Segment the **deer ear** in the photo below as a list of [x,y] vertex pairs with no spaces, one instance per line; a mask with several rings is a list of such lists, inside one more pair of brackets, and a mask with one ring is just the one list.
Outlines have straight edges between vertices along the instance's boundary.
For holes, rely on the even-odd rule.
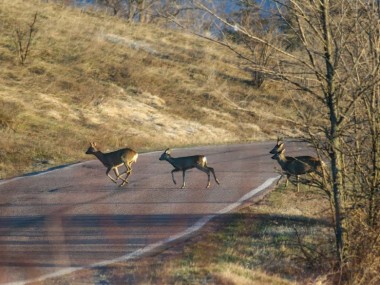
[[166,154],[170,154],[171,151],[170,148],[167,148],[165,151]]

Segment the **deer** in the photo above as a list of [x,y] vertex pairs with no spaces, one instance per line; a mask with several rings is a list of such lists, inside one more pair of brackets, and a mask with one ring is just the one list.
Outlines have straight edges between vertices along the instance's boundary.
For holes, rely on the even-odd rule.
[[[124,181],[118,186],[122,187],[129,182],[127,180],[132,171],[132,166],[131,168],[132,163],[136,162],[138,157],[138,153],[134,150],[127,148],[120,149],[112,152],[104,153],[99,150],[95,142],[91,142],[90,146],[86,152],[86,154],[91,154],[95,155],[100,162],[107,168],[106,174],[116,185],[118,179]],[[118,168],[124,165],[126,167],[126,171],[120,174]],[[115,180],[109,173],[112,169],[116,176]],[[124,178],[120,177],[126,173],[126,177]]]
[[[282,141],[282,139],[278,138],[277,141],[276,145],[274,147],[269,153],[271,154],[275,154],[280,152],[283,150],[285,150],[284,144]],[[319,159],[312,156],[296,156],[298,157],[293,157],[296,159],[307,164],[310,161],[320,161]],[[292,159],[292,157],[288,157],[288,156],[285,158]],[[323,167],[323,162],[321,162],[321,163]]]
[[[285,152],[284,143],[278,138],[276,146],[269,152],[274,155],[270,158],[277,160],[281,167],[284,173],[286,174],[287,178],[285,185],[287,188],[289,178],[293,175],[296,176],[297,184],[297,191],[299,191],[299,175],[310,173],[316,173],[322,177],[322,167],[324,167],[324,163],[317,158],[310,156],[301,156],[293,157],[285,156]],[[284,174],[282,174],[276,184],[278,184]]]
[[162,154],[159,159],[161,161],[166,160],[175,168],[171,171],[173,183],[177,184],[174,177],[174,172],[183,171],[183,183],[181,189],[185,189],[185,172],[189,169],[196,168],[204,172],[208,175],[208,183],[206,189],[210,187],[210,171],[213,175],[216,183],[219,185],[220,183],[216,177],[215,173],[214,168],[207,166],[207,160],[206,156],[202,155],[196,155],[192,156],[180,157],[175,158],[171,156],[171,151],[168,147]]

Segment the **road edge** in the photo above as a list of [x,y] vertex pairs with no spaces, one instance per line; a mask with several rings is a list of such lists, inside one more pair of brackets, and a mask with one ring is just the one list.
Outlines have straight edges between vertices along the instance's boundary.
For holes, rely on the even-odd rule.
[[201,229],[209,222],[216,217],[228,213],[242,205],[256,195],[270,187],[280,176],[275,177],[269,178],[266,181],[243,196],[237,201],[222,209],[216,213],[204,216],[192,225],[192,226],[181,232],[161,241],[154,243],[130,253],[113,259],[107,260],[83,267],[70,267],[59,270],[55,272],[44,275],[34,279],[27,280],[8,283],[4,283],[1,285],[24,285],[35,282],[41,282],[51,278],[54,278],[73,273],[80,270],[87,269],[92,269],[108,265],[119,262],[123,262],[135,259],[143,256],[151,252],[157,251],[171,243],[185,239]]

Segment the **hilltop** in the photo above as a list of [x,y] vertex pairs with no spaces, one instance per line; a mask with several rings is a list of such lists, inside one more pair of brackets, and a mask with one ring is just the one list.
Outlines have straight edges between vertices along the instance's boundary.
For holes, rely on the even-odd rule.
[[[287,126],[282,119],[292,113],[288,110],[291,103],[284,95],[280,96],[275,83],[268,81],[261,89],[255,89],[249,84],[250,76],[241,66],[238,58],[227,49],[182,31],[165,29],[159,26],[128,23],[119,18],[103,14],[40,1],[3,0],[0,9],[0,61],[2,66],[0,76],[0,179],[75,161],[86,159],[84,153],[89,141],[97,141],[104,151],[127,145],[141,151],[188,145],[213,144],[263,140],[275,137],[278,132],[292,134],[291,126]],[[24,45],[27,38],[27,33],[36,13],[35,33],[24,65],[19,60],[16,34],[21,32]]]

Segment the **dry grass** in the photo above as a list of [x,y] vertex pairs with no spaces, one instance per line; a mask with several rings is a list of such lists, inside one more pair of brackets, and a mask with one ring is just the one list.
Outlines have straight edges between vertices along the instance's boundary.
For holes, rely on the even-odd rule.
[[[2,0],[0,11],[0,59],[2,66],[0,73],[0,179],[65,163],[86,159],[83,153],[89,140],[96,140],[107,149],[113,149],[123,145],[128,145],[142,151],[182,145],[222,143],[273,138],[279,130],[290,135],[293,129],[281,119],[282,114],[291,115],[290,111],[282,110],[277,104],[279,98],[272,84],[257,91],[247,84],[250,75],[238,68],[239,60],[225,49],[188,34],[164,29],[156,26],[129,24],[117,18],[35,0],[27,1]],[[30,51],[24,65],[19,63],[15,41],[15,29],[26,31],[35,13],[38,13],[35,33]]]

